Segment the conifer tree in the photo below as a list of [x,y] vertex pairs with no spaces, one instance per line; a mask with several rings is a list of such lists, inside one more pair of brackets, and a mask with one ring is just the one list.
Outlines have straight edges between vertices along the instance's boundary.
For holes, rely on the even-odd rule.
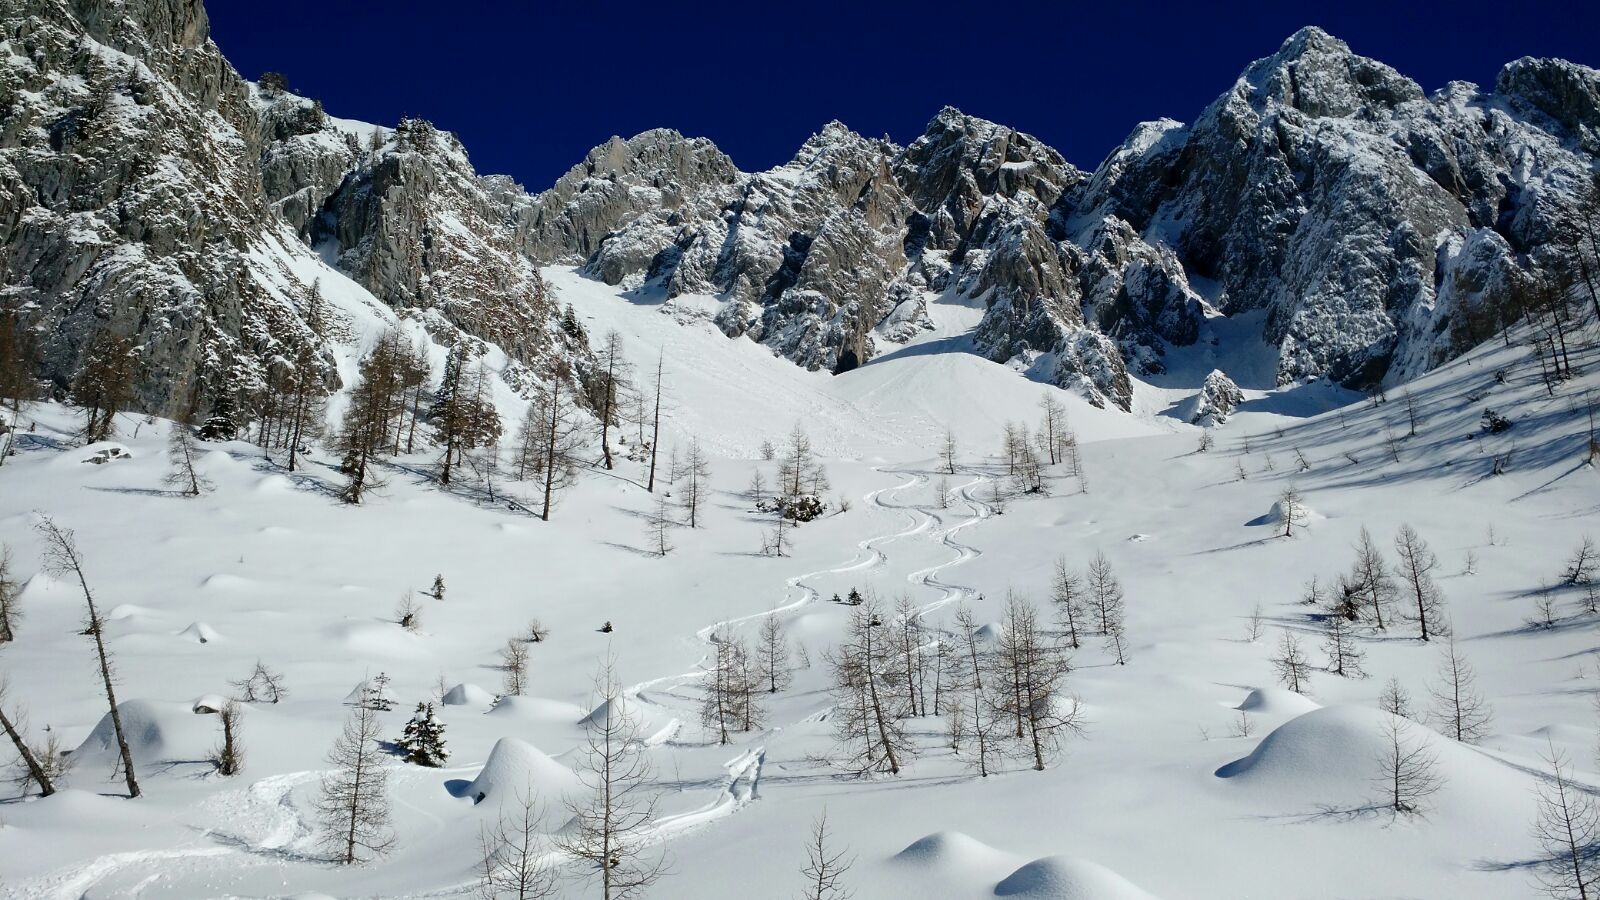
[[847,637],[829,653],[829,661],[833,670],[835,695],[839,700],[835,722],[836,735],[846,754],[845,768],[860,774],[879,773],[898,775],[904,762],[914,754],[914,746],[900,722],[905,716],[899,693],[889,690],[888,678],[894,670],[890,659],[891,647],[882,634],[883,622],[880,608],[875,600],[868,600],[852,610]]
[[1411,727],[1406,719],[1390,716],[1385,718],[1383,725],[1385,741],[1379,757],[1381,771],[1376,781],[1380,788],[1382,804],[1396,814],[1421,814],[1427,799],[1442,787],[1442,776],[1439,770],[1437,754],[1421,739],[1412,740],[1409,734]]
[[811,838],[807,846],[807,862],[801,871],[806,883],[802,900],[849,900],[854,894],[842,886],[841,879],[854,863],[854,857],[847,855],[848,851],[834,849],[830,843],[830,833],[827,823],[827,813],[825,808],[812,826]]
[[17,312],[9,309],[0,311],[0,405],[9,405],[14,413],[13,424],[17,422],[24,405],[34,400],[37,394],[37,385],[34,375],[38,354],[32,331],[25,328]]
[[1286,631],[1281,635],[1278,653],[1272,661],[1280,681],[1286,689],[1297,693],[1310,694],[1309,680],[1311,667],[1297,637],[1293,632]]
[[1024,742],[1036,770],[1042,771],[1057,750],[1064,734],[1082,732],[1078,701],[1065,695],[1065,679],[1069,668],[1066,656],[1048,640],[1038,625],[1036,613],[1031,603],[1013,595],[1008,598],[1003,629],[995,649],[994,679],[999,710],[1015,717],[1017,725],[1016,737]]
[[37,785],[42,796],[49,796],[56,792],[52,775],[23,736],[24,726],[16,719],[7,714],[5,708],[7,685],[4,680],[0,680],[0,727],[13,744],[24,770],[23,774],[26,780],[23,786],[24,791],[29,784]]
[[540,839],[543,814],[537,795],[530,786],[516,801],[516,805],[509,811],[503,805],[494,826],[483,826],[480,831],[481,873],[477,891],[482,900],[535,900],[560,895],[556,869],[546,859]]
[[445,726],[437,720],[433,703],[418,703],[414,715],[405,726],[401,738],[395,743],[407,762],[426,767],[440,768],[448,761],[449,754],[444,737]]

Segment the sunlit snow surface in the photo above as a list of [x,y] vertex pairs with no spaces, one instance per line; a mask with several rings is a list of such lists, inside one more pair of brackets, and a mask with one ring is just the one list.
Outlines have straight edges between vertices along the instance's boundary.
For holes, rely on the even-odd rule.
[[[665,560],[646,554],[639,464],[584,477],[547,524],[476,492],[444,493],[428,482],[429,454],[395,461],[383,492],[358,509],[334,501],[332,455],[316,451],[304,473],[281,472],[248,443],[204,445],[203,468],[219,489],[197,500],[164,493],[166,422],[124,416],[117,441],[133,458],[87,466],[71,410],[45,403],[26,414],[37,426],[0,470],[0,538],[13,549],[27,617],[0,662],[38,737],[48,724],[79,757],[67,790],[50,800],[0,803],[0,884],[15,897],[448,896],[471,892],[481,826],[499,812],[493,796],[537,787],[558,829],[598,659],[612,653],[649,746],[661,792],[657,832],[673,867],[650,895],[676,899],[798,896],[808,824],[826,807],[835,836],[857,859],[844,881],[867,898],[1533,897],[1532,796],[1548,741],[1569,754],[1585,784],[1592,780],[1593,622],[1566,591],[1555,629],[1527,626],[1540,581],[1554,581],[1583,531],[1600,532],[1600,476],[1581,461],[1586,421],[1572,403],[1594,378],[1581,378],[1549,399],[1525,350],[1492,344],[1410,386],[1423,422],[1410,438],[1400,389],[1376,408],[1320,384],[1270,391],[1259,355],[1214,356],[1203,344],[1169,360],[1170,377],[1138,387],[1137,415],[1096,409],[1059,390],[1084,445],[1088,489],[1056,476],[1048,498],[1012,499],[998,516],[988,503],[1004,423],[1035,420],[1045,386],[965,351],[978,310],[933,299],[933,331],[842,377],[804,371],[745,339],[729,340],[708,324],[717,298],[628,296],[560,269],[547,277],[595,338],[616,328],[639,370],[665,359],[669,444],[698,437],[711,455],[714,491],[702,529],[676,528]],[[926,623],[948,628],[957,601],[994,623],[1008,588],[1044,604],[1055,557],[1080,567],[1102,549],[1127,585],[1131,663],[1115,667],[1094,639],[1076,655],[1071,682],[1090,724],[1042,774],[1016,759],[985,780],[945,749],[937,720],[913,723],[923,751],[898,779],[855,780],[815,761],[832,748],[824,654],[847,616],[826,598],[858,586],[927,606]],[[1370,679],[1314,675],[1310,699],[1279,690],[1269,660],[1282,629],[1298,630],[1320,664],[1320,632],[1299,600],[1304,582],[1341,573],[1363,524],[1385,549],[1403,521],[1433,545],[1458,641],[1495,708],[1494,737],[1470,748],[1427,732],[1446,780],[1425,818],[1394,818],[1371,809],[1383,721],[1375,699],[1393,674],[1425,709],[1438,654],[1403,627],[1362,639]],[[442,771],[392,763],[396,852],[358,868],[322,862],[311,800],[353,685],[382,671],[398,701],[385,726],[396,737],[416,702],[439,699],[452,758]],[[716,624],[750,635],[774,608],[813,663],[769,703],[767,728],[720,747],[698,723],[701,671]],[[110,636],[146,797],[123,800],[97,725],[103,714],[76,586],[40,574],[35,509],[76,530]],[[764,439],[779,443],[797,420],[810,431],[846,511],[796,529],[792,557],[759,556],[765,524],[743,495]],[[246,710],[244,774],[221,779],[202,761],[216,739],[216,718],[191,714],[194,699],[227,691],[259,658],[286,675],[288,699]],[[1195,453],[1199,431],[1168,415],[1214,367],[1233,374],[1247,396],[1208,454]],[[489,708],[500,687],[497,650],[537,616],[552,633],[532,648],[528,696]],[[324,276],[335,307],[353,323],[346,373],[384,315]],[[1316,514],[1295,539],[1276,538],[1269,510],[1291,480]],[[441,572],[446,599],[423,597],[420,633],[401,630],[391,613],[404,591],[427,589]],[[948,507],[936,503],[938,442],[948,426],[962,443]],[[1517,423],[1500,437],[1478,433],[1486,405]],[[1247,643],[1245,617],[1258,602],[1268,616],[1264,637]],[[1491,456],[1510,452],[1511,474],[1491,477]],[[1254,723],[1251,738],[1232,736],[1242,708]],[[569,880],[562,896],[599,896],[591,886]],[[521,415],[518,399],[501,396],[508,422]],[[531,486],[504,483],[496,491],[531,497]],[[1460,574],[1470,550],[1479,574]]]

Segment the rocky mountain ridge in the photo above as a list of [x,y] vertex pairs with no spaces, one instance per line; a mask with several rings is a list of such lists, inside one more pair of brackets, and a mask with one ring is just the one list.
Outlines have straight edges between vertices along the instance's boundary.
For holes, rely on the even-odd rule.
[[415,319],[443,346],[464,340],[506,351],[505,381],[516,390],[568,363],[581,373],[591,358],[537,274],[540,264],[570,264],[607,283],[648,294],[711,294],[720,301],[712,321],[730,337],[745,336],[806,367],[841,372],[863,364],[928,327],[927,304],[944,295],[981,301],[986,311],[973,337],[978,351],[1107,405],[1130,409],[1134,376],[1161,373],[1168,350],[1210,339],[1209,318],[1264,309],[1262,338],[1276,348],[1278,384],[1325,377],[1357,387],[1411,379],[1487,336],[1473,322],[1560,259],[1600,156],[1600,72],[1557,60],[1520,59],[1504,67],[1492,92],[1455,82],[1434,93],[1312,27],[1253,65],[1192,124],[1144,122],[1092,172],[1082,172],[1032,135],[945,108],[905,147],[829,122],[782,167],[746,174],[709,141],[659,129],[602,144],[547,190],[532,196],[507,178],[478,175],[457,138],[418,119],[388,129],[337,119],[276,83],[243,81],[211,42],[201,0],[7,0],[0,8],[0,308],[16,310],[41,339],[40,375],[64,389],[98,331],[128,335],[139,347],[143,407],[163,412],[182,391],[248,390],[308,346],[330,359],[330,342],[306,324],[319,273],[351,279],[397,317]]

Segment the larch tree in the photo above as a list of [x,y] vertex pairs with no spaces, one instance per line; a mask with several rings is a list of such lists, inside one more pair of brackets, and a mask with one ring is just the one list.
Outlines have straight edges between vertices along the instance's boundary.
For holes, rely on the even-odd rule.
[[1324,652],[1328,659],[1327,670],[1334,675],[1347,678],[1364,678],[1365,674],[1362,665],[1365,655],[1357,643],[1350,621],[1347,617],[1334,610],[1325,614],[1324,619],[1327,626],[1327,631],[1323,646]]
[[1395,539],[1395,545],[1398,557],[1394,572],[1401,582],[1407,601],[1408,616],[1419,625],[1421,641],[1429,641],[1432,637],[1445,635],[1448,629],[1442,609],[1444,595],[1431,574],[1438,568],[1438,560],[1426,543],[1410,525],[1402,525]]
[[636,717],[628,710],[611,662],[603,662],[595,683],[596,710],[586,719],[587,731],[582,753],[584,763],[578,774],[586,794],[567,799],[573,823],[555,836],[556,847],[581,863],[584,877],[599,881],[603,900],[619,900],[639,896],[665,872],[665,858],[650,849],[648,838],[655,812],[652,770]]
[[664,352],[658,355],[658,364],[656,368],[653,385],[653,402],[650,410],[651,426],[650,449],[648,469],[647,492],[654,493],[656,481],[661,419],[663,410],[662,405],[664,378]]
[[1288,538],[1293,536],[1295,527],[1305,525],[1308,519],[1308,512],[1304,503],[1304,498],[1295,484],[1289,483],[1280,494],[1277,501],[1278,511],[1281,517],[1281,536]]
[[509,810],[503,803],[493,824],[480,826],[480,874],[476,892],[482,900],[533,900],[560,896],[556,869],[546,861],[541,836],[544,816],[537,794],[529,787],[515,800],[515,806]]
[[1065,633],[1069,647],[1076,650],[1080,645],[1080,632],[1085,615],[1083,579],[1069,567],[1065,555],[1055,559],[1052,583],[1052,599],[1056,613],[1056,621],[1059,628]]
[[1065,437],[1070,433],[1067,420],[1066,407],[1051,393],[1046,393],[1040,399],[1041,418],[1038,430],[1039,440],[1046,453],[1046,457],[1052,466],[1065,460]]
[[958,664],[951,669],[951,681],[949,689],[952,693],[970,698],[952,710],[951,729],[957,731],[954,716],[971,714],[971,735],[976,740],[978,752],[974,762],[981,778],[989,775],[989,757],[995,746],[995,717],[988,712],[988,700],[983,674],[988,664],[978,626],[970,608],[963,603],[958,606],[955,616]]
[[92,639],[125,781],[130,798],[137,798],[141,795],[131,751],[123,726],[120,708],[116,699],[114,666],[104,638],[104,621],[99,613],[93,593],[87,581],[82,554],[77,546],[74,531],[58,526],[49,516],[41,516],[37,527],[45,545],[44,568],[57,576],[72,578],[78,582],[86,605],[85,632]]
[[322,776],[316,807],[324,832],[323,840],[336,862],[351,865],[366,858],[386,854],[395,844],[390,822],[389,774],[378,747],[381,736],[377,708],[371,703],[359,703],[352,710],[327,759],[335,768]]
[[671,514],[670,500],[665,492],[654,496],[651,508],[644,517],[645,533],[648,551],[654,556],[665,557],[674,549],[669,532],[674,524]]
[[599,370],[593,379],[590,399],[599,419],[602,462],[607,470],[614,469],[614,460],[610,442],[611,429],[621,424],[622,399],[628,388],[628,365],[623,354],[623,339],[619,332],[612,330],[606,334],[601,348],[597,354]]
[[718,630],[712,637],[713,646],[712,663],[705,673],[705,693],[701,706],[701,723],[717,736],[718,743],[725,745],[731,742],[731,733],[740,728],[746,698],[745,693],[747,686],[743,675],[745,648],[726,628]]
[[706,495],[709,490],[709,463],[698,439],[690,440],[688,453],[684,468],[681,503],[687,516],[686,523],[690,528],[698,527],[701,512],[705,504]]
[[513,639],[507,641],[500,651],[503,682],[503,693],[508,696],[521,696],[526,688],[527,671],[529,655],[525,641]]
[[1434,701],[1432,717],[1440,726],[1445,735],[1463,743],[1475,743],[1487,735],[1492,721],[1492,711],[1486,699],[1476,690],[1476,673],[1457,648],[1454,638],[1449,637],[1442,651],[1437,683],[1429,689]]
[[226,776],[236,775],[242,770],[244,763],[244,755],[241,733],[243,710],[237,701],[229,700],[217,713],[222,733],[220,742],[213,751],[210,758],[219,775]]
[[1370,614],[1376,628],[1383,631],[1387,626],[1384,616],[1393,604],[1396,593],[1396,588],[1381,553],[1368,530],[1363,526],[1356,548],[1357,555],[1343,589],[1355,608],[1362,614]]
[[27,742],[23,732],[24,727],[18,719],[7,714],[5,707],[7,696],[7,683],[0,679],[0,727],[12,743],[22,764],[26,778],[39,788],[41,796],[49,796],[55,793],[55,787],[50,773]]
[[800,870],[806,882],[802,900],[850,900],[854,893],[841,885],[842,877],[853,866],[854,858],[844,849],[835,849],[831,843],[825,808],[812,825],[811,836],[807,846],[807,864]]
[[21,592],[20,585],[12,570],[13,560],[10,548],[0,544],[0,644],[16,640],[16,630],[22,618],[20,598]]
[[316,356],[307,348],[302,351],[288,376],[285,417],[286,445],[288,450],[287,467],[291,473],[297,469],[299,459],[311,441],[321,437],[327,410],[327,395],[317,368]]
[[1310,689],[1309,681],[1311,669],[1310,663],[1297,637],[1293,632],[1285,631],[1281,636],[1277,655],[1271,660],[1280,682],[1285,688],[1296,693],[1308,694]]
[[1069,666],[1066,655],[1049,640],[1037,623],[1037,614],[1032,604],[1014,595],[1008,598],[1003,629],[995,649],[994,677],[996,681],[994,696],[1000,699],[1001,709],[1015,716],[1018,724],[1018,737],[1023,740],[1035,770],[1042,771],[1057,752],[1064,735],[1081,733],[1083,727],[1079,702],[1065,692],[1065,681]]
[[85,419],[83,434],[85,443],[94,443],[108,439],[115,434],[115,416],[131,402],[137,370],[136,350],[130,339],[103,330],[98,332],[86,348],[81,369],[71,386],[70,397],[73,403],[83,408]]
[[1103,634],[1109,632],[1112,621],[1119,616],[1124,602],[1124,592],[1109,560],[1102,551],[1098,551],[1091,560],[1087,571],[1088,601],[1098,628]]
[[520,480],[533,473],[541,486],[542,502],[540,517],[548,522],[559,494],[576,482],[581,447],[584,441],[581,421],[571,396],[562,389],[567,369],[561,365],[548,381],[537,388],[525,416],[517,442],[516,466]]
[[767,693],[775,693],[788,687],[791,679],[790,653],[787,632],[780,617],[774,612],[763,617],[756,642],[756,666]]
[[958,448],[956,437],[951,429],[946,428],[943,435],[940,451],[940,458],[942,467],[945,474],[955,474]]
[[1405,719],[1390,715],[1384,718],[1383,727],[1384,742],[1379,754],[1380,774],[1374,779],[1380,791],[1380,803],[1397,815],[1417,815],[1423,812],[1427,799],[1442,787],[1442,777],[1437,756],[1422,737],[1412,738],[1410,723]]
[[1390,676],[1379,698],[1379,708],[1397,717],[1408,719],[1415,719],[1415,714],[1412,708],[1412,699],[1410,694],[1396,677]]
[[1587,792],[1572,782],[1566,760],[1552,745],[1546,761],[1552,771],[1549,778],[1540,785],[1534,833],[1545,855],[1536,871],[1543,893],[1558,900],[1590,900],[1600,895],[1600,858],[1593,849],[1600,843],[1600,808]]
[[1566,568],[1561,575],[1561,581],[1568,586],[1586,584],[1592,580],[1597,567],[1600,566],[1600,551],[1597,551],[1595,540],[1585,534],[1569,559]]
[[907,716],[899,693],[891,690],[890,680],[895,672],[891,643],[884,634],[882,610],[876,599],[867,599],[863,604],[852,608],[847,637],[829,653],[834,676],[834,693],[840,702],[835,720],[836,733],[847,755],[845,767],[859,774],[882,773],[898,776],[904,762],[914,754],[914,746],[900,722]]
[[180,422],[172,422],[169,428],[168,455],[169,471],[163,480],[164,484],[175,488],[185,496],[196,497],[213,489],[214,485],[209,479],[199,473],[196,459],[197,445],[194,437],[188,426]]

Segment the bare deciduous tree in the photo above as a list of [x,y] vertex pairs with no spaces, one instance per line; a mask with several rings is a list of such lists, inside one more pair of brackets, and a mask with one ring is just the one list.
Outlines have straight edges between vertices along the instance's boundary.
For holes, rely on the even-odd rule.
[[1008,598],[1004,628],[996,647],[994,672],[995,696],[1001,711],[1014,715],[1018,724],[1018,737],[1024,741],[1035,770],[1043,771],[1065,735],[1082,733],[1083,725],[1079,701],[1065,693],[1065,680],[1069,667],[1065,654],[1051,643],[1038,626],[1036,612],[1031,604],[1013,595]]
[[1375,780],[1380,789],[1382,804],[1396,814],[1421,814],[1426,802],[1442,785],[1437,756],[1421,738],[1412,739],[1409,734],[1411,726],[1406,719],[1388,715],[1383,722],[1384,744],[1379,756],[1380,774]]
[[954,432],[946,427],[941,445],[940,456],[943,469],[946,474],[954,474],[956,470],[956,459],[958,447]]
[[1446,736],[1465,743],[1475,743],[1487,735],[1492,719],[1492,713],[1488,703],[1476,688],[1474,670],[1457,649],[1454,638],[1450,637],[1443,648],[1438,683],[1429,690],[1435,701],[1432,718],[1438,722]]
[[211,754],[211,760],[216,767],[218,774],[225,776],[236,775],[241,771],[244,763],[244,752],[241,744],[240,733],[242,714],[242,709],[237,702],[229,700],[217,713],[222,730],[222,741]]
[[1439,564],[1437,558],[1413,528],[1409,524],[1401,526],[1395,540],[1395,546],[1399,558],[1394,570],[1404,586],[1409,602],[1407,606],[1410,611],[1407,617],[1413,619],[1419,626],[1421,640],[1428,641],[1431,637],[1443,635],[1449,630],[1442,612],[1443,594],[1431,575]]
[[1324,644],[1324,651],[1328,658],[1327,668],[1330,673],[1347,678],[1363,678],[1366,674],[1361,666],[1365,655],[1357,644],[1349,619],[1335,610],[1324,616],[1328,629]]
[[1570,586],[1589,582],[1592,578],[1597,565],[1600,564],[1600,554],[1593,539],[1585,534],[1571,557],[1561,577],[1563,583]]
[[1311,667],[1297,637],[1293,632],[1285,631],[1281,636],[1277,655],[1271,660],[1280,681],[1284,687],[1291,691],[1304,694],[1309,693],[1309,680]]
[[1381,553],[1373,540],[1369,531],[1363,526],[1356,548],[1357,556],[1342,591],[1351,601],[1353,607],[1362,613],[1370,613],[1375,627],[1381,630],[1387,628],[1384,615],[1393,603],[1396,589]]
[[904,761],[914,754],[914,745],[899,722],[907,715],[898,693],[888,690],[887,678],[894,669],[891,659],[892,643],[885,635],[881,607],[876,599],[871,597],[852,609],[848,636],[830,652],[829,659],[834,675],[834,693],[840,700],[835,721],[836,734],[847,755],[845,765],[849,770],[862,774],[881,772],[897,776]]
[[1411,696],[1397,678],[1391,676],[1386,683],[1384,689],[1379,698],[1379,708],[1397,717],[1409,719],[1416,719],[1411,706]]
[[827,823],[827,813],[825,808],[812,825],[811,839],[807,846],[807,863],[801,870],[806,882],[803,900],[848,900],[854,893],[841,886],[841,878],[854,864],[854,857],[849,855],[847,850],[834,850],[830,844],[830,834]]
[[137,780],[130,748],[126,738],[114,689],[114,668],[104,639],[103,620],[99,613],[83,567],[83,560],[72,530],[60,527],[50,517],[41,515],[37,528],[45,543],[44,563],[46,570],[60,576],[72,576],[78,581],[87,608],[85,633],[92,638],[123,772],[130,798],[138,798],[141,792]]
[[388,772],[382,761],[378,746],[381,733],[377,711],[372,704],[362,703],[354,707],[328,757],[335,769],[322,776],[316,808],[325,833],[323,840],[337,862],[350,865],[369,856],[383,855],[393,848],[394,839],[390,826],[390,801],[388,795]]
[[697,438],[691,440],[685,465],[682,496],[681,501],[687,516],[686,524],[691,528],[698,527],[700,513],[704,505],[706,493],[709,489],[709,463]]
[[665,873],[665,858],[650,849],[646,838],[656,810],[650,790],[653,783],[652,771],[635,716],[628,710],[610,659],[603,662],[595,682],[595,711],[587,718],[587,735],[582,749],[585,764],[579,773],[588,795],[567,801],[573,824],[555,836],[555,846],[584,865],[583,876],[600,881],[603,900],[622,900],[640,895]]
[[500,652],[503,677],[503,693],[509,696],[521,696],[525,690],[528,659],[527,645],[522,641],[513,639],[506,642]]
[[774,611],[763,618],[757,638],[757,669],[768,693],[775,693],[787,687],[791,678],[789,658],[790,654],[786,630],[780,617]]
[[1062,556],[1055,560],[1052,584],[1052,600],[1055,605],[1057,625],[1065,632],[1068,645],[1075,650],[1080,646],[1080,620],[1084,618],[1084,590],[1082,578],[1068,566],[1066,558]]
[[56,791],[51,775],[27,742],[22,732],[24,726],[18,720],[8,716],[5,710],[7,684],[0,679],[0,727],[11,741],[23,766],[25,780],[23,786],[24,791],[30,783],[38,786],[41,796],[50,796]]
[[645,531],[649,550],[655,556],[664,557],[674,549],[670,536],[670,530],[673,524],[671,516],[668,495],[664,492],[655,496],[652,507],[645,517]]
[[213,489],[215,484],[198,472],[196,462],[196,440],[187,425],[177,422],[170,424],[168,449],[169,471],[162,482],[176,489],[186,496],[198,496]]
[[16,640],[16,629],[22,617],[20,605],[20,587],[12,572],[12,555],[9,547],[0,544],[0,644]]
[[1593,850],[1600,839],[1600,809],[1589,795],[1571,782],[1566,760],[1551,744],[1546,762],[1552,771],[1549,779],[1540,786],[1534,832],[1545,855],[1536,874],[1544,893],[1559,900],[1588,900],[1600,895],[1600,859]]
[[484,900],[531,900],[558,896],[559,887],[555,868],[546,862],[540,838],[543,812],[536,794],[530,786],[516,801],[516,807],[508,811],[503,803],[494,824],[480,827],[480,878],[476,893]]
[[1292,537],[1296,526],[1304,526],[1308,519],[1308,513],[1304,504],[1304,497],[1291,481],[1279,495],[1278,502],[1283,537]]

